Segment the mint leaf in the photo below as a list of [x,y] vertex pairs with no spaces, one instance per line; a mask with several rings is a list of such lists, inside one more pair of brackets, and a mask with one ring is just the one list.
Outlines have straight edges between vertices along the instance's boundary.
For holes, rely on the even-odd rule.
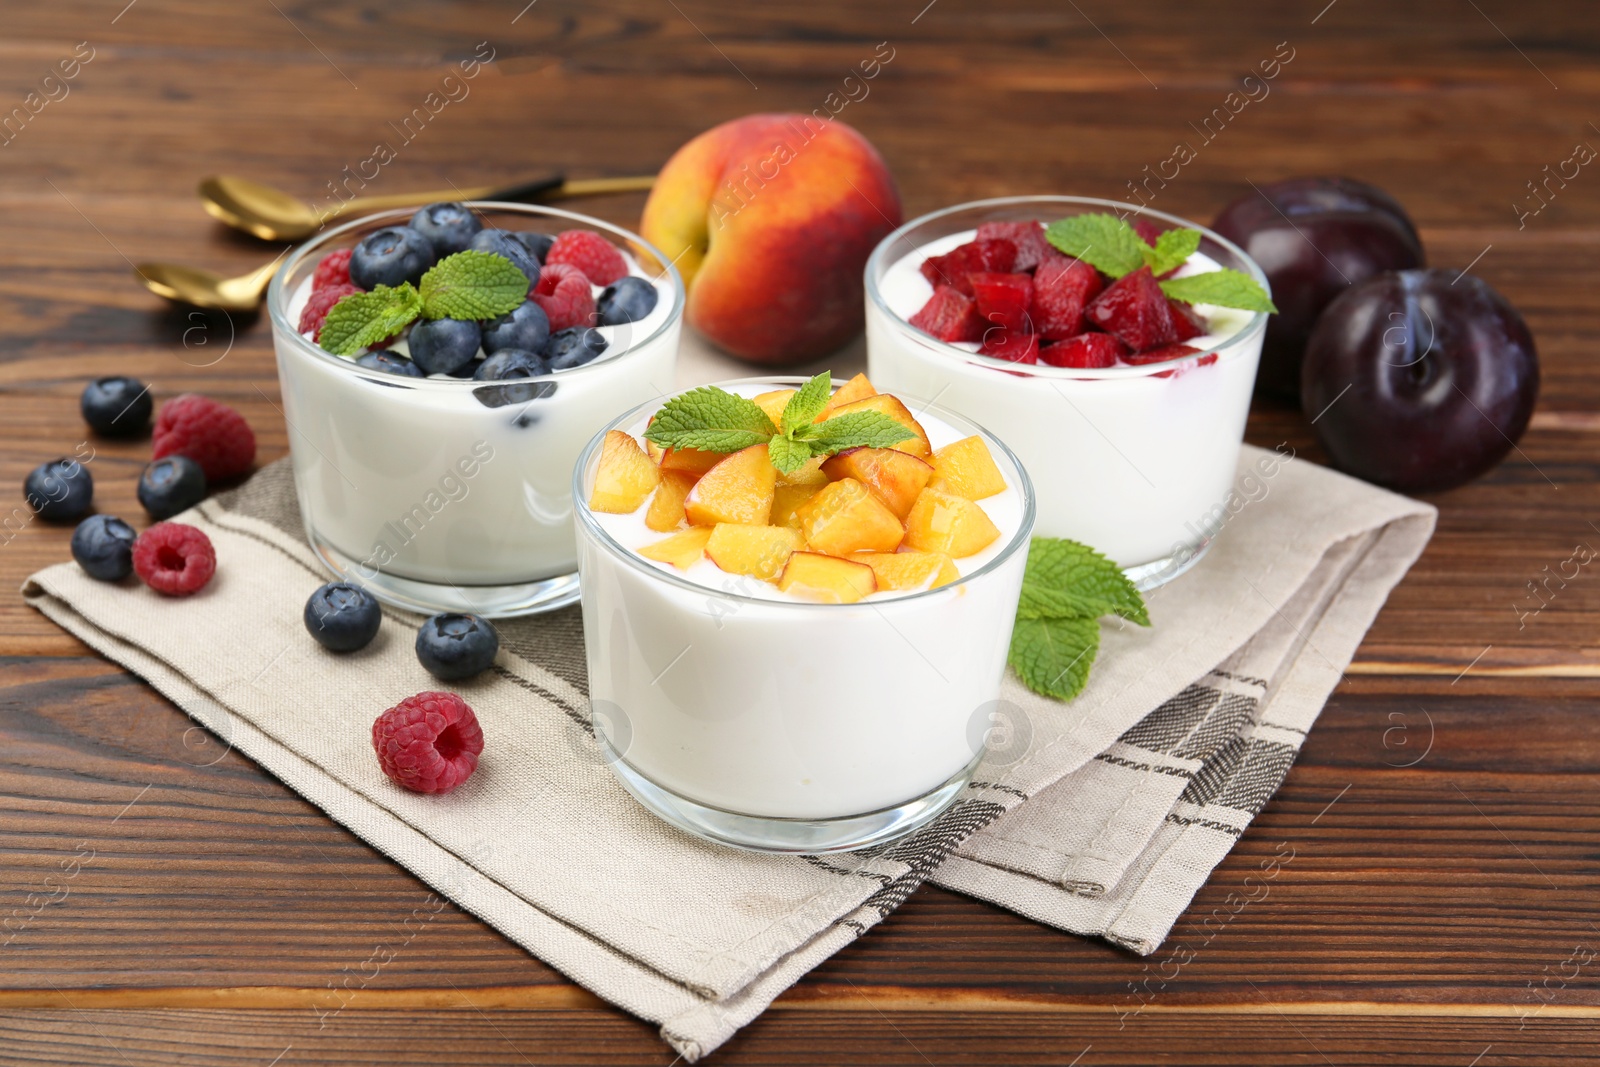
[[768,443],[769,462],[779,471],[786,474],[795,471],[811,458],[813,454],[810,444],[782,435],[771,437]]
[[1142,251],[1144,261],[1154,275],[1161,275],[1180,266],[1198,250],[1201,237],[1200,231],[1192,229],[1174,229],[1161,232],[1154,246],[1147,246]]
[[1170,298],[1187,304],[1204,304],[1255,311],[1274,313],[1278,310],[1262,287],[1251,277],[1235,270],[1224,268],[1217,270],[1161,281],[1160,288]]
[[323,325],[319,343],[324,350],[340,356],[352,356],[361,349],[393,335],[416,318],[422,310],[422,298],[409,282],[402,282],[399,287],[377,286],[370,292],[351,294],[339,300],[329,312]]
[[1093,618],[1061,618],[1057,619],[1019,619],[1015,623],[1007,660],[1022,682],[1035,692],[1060,700],[1069,700],[1078,695],[1087,683],[1090,668],[1098,651],[1100,626]]
[[469,320],[482,320],[511,312],[525,301],[530,287],[529,279],[508,259],[496,254],[475,250],[468,250],[443,257],[421,277],[420,290],[424,313],[430,319],[447,318]]
[[1097,619],[1102,616],[1115,615],[1143,626],[1150,625],[1146,608],[1138,591],[1116,564],[1088,546],[1065,539],[1035,537],[1030,544],[1017,616],[1019,620],[1072,618]]
[[733,452],[766,441],[778,432],[762,409],[752,401],[712,386],[703,386],[673,397],[659,410],[644,435],[647,440],[664,447],[685,447],[722,453]]
[[781,430],[786,434],[790,434],[799,427],[811,424],[822,411],[832,395],[832,376],[830,372],[823,372],[811,379],[789,399],[781,417]]
[[1148,247],[1128,223],[1112,214],[1097,213],[1073,216],[1051,223],[1046,230],[1046,238],[1052,245],[1065,254],[1084,261],[1114,278],[1133,272],[1145,263],[1143,252]]
[[887,448],[917,435],[903,424],[878,411],[865,410],[844,413],[798,429],[794,436],[810,445],[814,454],[825,455],[855,447]]

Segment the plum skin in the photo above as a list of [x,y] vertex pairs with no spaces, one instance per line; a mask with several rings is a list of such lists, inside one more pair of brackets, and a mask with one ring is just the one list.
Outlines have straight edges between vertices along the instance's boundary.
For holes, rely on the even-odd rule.
[[1470,481],[1502,461],[1527,427],[1537,398],[1540,372],[1533,337],[1517,310],[1485,281],[1443,269],[1385,272],[1346,290],[1322,313],[1306,349],[1301,404],[1323,448],[1339,470],[1404,493],[1425,493],[1450,489]]
[[1345,289],[1383,271],[1420,268],[1426,263],[1418,231],[1399,203],[1380,188],[1354,179],[1334,177],[1305,177],[1271,183],[1232,202],[1213,220],[1212,229],[1241,247],[1266,273],[1279,313],[1269,319],[1258,376],[1258,387],[1263,393],[1292,401],[1299,396],[1302,356],[1320,312]]

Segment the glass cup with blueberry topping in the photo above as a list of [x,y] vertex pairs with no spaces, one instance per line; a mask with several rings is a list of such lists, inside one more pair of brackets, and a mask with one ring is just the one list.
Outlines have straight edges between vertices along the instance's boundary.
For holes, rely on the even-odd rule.
[[330,230],[293,251],[271,284],[268,297],[298,500],[310,544],[334,574],[404,608],[504,617],[552,610],[578,599],[570,481],[575,461],[588,440],[617,413],[671,389],[685,297],[681,278],[663,255],[634,234],[593,218],[548,207],[486,202],[436,205],[373,215]]

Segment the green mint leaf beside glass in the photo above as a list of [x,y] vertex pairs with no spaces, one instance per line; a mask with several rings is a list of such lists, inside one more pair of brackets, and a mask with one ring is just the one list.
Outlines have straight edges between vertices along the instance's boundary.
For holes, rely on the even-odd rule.
[[1116,615],[1142,626],[1151,625],[1140,593],[1116,564],[1088,546],[1065,539],[1035,537],[1030,545],[1008,659],[1021,681],[1036,693],[1068,701],[1084,689],[1099,646],[1099,618]]

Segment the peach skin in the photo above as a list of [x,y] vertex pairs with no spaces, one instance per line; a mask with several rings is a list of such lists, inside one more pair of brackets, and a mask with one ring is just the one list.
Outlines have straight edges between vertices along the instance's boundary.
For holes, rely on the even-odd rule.
[[837,349],[861,331],[864,323],[863,269],[873,247],[902,222],[901,201],[892,175],[871,143],[843,122],[798,114],[756,114],[715,126],[680,148],[661,170],[644,210],[640,233],[676,263],[688,287],[687,320],[708,340],[749,363],[780,366],[809,361]]

